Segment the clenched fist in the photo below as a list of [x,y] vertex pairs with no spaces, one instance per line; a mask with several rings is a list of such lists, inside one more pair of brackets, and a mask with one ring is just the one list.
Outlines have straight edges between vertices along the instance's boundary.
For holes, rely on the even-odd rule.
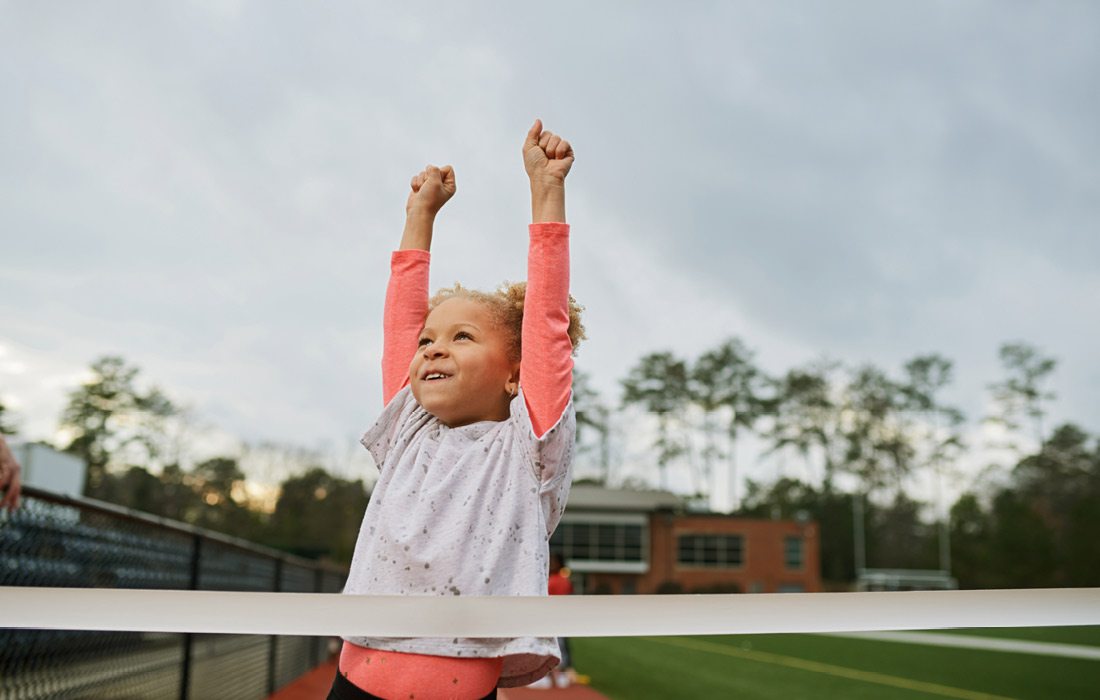
[[406,203],[406,215],[411,215],[415,212],[434,216],[456,192],[456,183],[454,170],[450,165],[440,168],[430,164],[411,179],[411,190]]
[[541,120],[537,119],[529,131],[523,144],[523,153],[525,169],[532,183],[541,182],[548,184],[562,184],[574,161],[574,150],[568,141],[549,131],[544,131]]

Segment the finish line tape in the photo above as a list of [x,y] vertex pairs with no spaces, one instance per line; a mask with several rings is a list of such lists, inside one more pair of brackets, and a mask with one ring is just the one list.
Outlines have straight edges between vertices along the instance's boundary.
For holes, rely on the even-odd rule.
[[17,628],[279,635],[412,637],[585,637],[830,632],[986,627],[1071,626],[1100,624],[1100,588],[834,593],[504,597],[367,596],[336,594],[20,587],[0,587],[0,627]]

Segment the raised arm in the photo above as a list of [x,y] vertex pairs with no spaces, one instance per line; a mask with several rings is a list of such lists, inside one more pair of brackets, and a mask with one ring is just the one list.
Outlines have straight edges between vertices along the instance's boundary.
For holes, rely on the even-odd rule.
[[383,321],[384,329],[384,342],[382,362],[384,404],[388,404],[409,380],[408,371],[427,312],[429,281],[430,251],[435,218],[441,208],[456,192],[455,172],[449,165],[440,168],[430,165],[411,179],[411,191],[406,204],[406,222],[399,250],[394,252],[391,258],[391,274],[387,289]]
[[572,348],[569,338],[569,227],[566,222],[564,182],[574,160],[573,150],[569,143],[558,136],[542,129],[542,121],[536,120],[524,143],[524,163],[530,180],[532,201],[527,286],[524,307],[520,379],[535,434],[540,438],[559,420],[569,401],[572,385]]
[[21,489],[20,466],[1,435],[0,436],[0,509],[5,508],[12,512],[19,506]]

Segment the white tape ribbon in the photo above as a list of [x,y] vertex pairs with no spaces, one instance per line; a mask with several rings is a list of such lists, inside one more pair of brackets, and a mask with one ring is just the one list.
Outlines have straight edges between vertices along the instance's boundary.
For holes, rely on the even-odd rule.
[[752,633],[834,632],[981,627],[1100,625],[1100,589],[1063,589],[723,595],[664,595],[509,597],[362,596],[335,594],[11,587],[0,587],[0,627],[280,635],[429,637],[616,636],[701,635]]

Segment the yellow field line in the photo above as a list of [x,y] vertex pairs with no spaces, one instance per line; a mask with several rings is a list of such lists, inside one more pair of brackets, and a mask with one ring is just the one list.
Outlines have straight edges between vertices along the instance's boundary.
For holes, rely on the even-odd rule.
[[747,650],[728,645],[676,637],[640,637],[652,642],[724,655],[801,670],[835,676],[848,679],[878,684],[963,700],[1012,700],[1003,696],[973,691],[885,674],[865,671],[766,652]]

